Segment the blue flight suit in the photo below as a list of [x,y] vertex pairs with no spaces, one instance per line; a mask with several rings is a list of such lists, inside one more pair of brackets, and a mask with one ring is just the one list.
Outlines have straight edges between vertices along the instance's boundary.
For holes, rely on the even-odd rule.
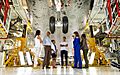
[[79,62],[79,67],[78,68],[82,68],[82,63],[80,50],[80,38],[76,37],[75,37],[73,42],[74,48],[74,67],[77,68],[77,65]]

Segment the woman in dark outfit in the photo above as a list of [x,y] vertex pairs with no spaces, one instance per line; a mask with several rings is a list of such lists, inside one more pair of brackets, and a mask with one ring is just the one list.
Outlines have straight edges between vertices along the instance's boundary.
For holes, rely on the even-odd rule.
[[86,36],[85,34],[82,34],[81,39],[82,37],[81,46],[82,51],[83,49],[83,54],[85,62],[85,68],[88,68],[89,67],[88,64],[89,63],[87,55],[88,53],[88,49]]

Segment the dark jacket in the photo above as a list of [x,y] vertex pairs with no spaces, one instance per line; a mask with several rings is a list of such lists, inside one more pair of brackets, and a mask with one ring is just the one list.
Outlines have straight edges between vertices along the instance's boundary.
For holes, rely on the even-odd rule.
[[82,50],[87,49],[88,49],[87,43],[87,39],[83,38],[81,42],[81,48]]

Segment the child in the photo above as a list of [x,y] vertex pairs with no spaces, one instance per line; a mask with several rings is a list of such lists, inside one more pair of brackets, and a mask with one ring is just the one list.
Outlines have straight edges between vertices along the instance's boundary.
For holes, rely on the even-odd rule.
[[51,40],[52,44],[51,46],[52,52],[52,60],[51,64],[53,68],[56,68],[56,61],[57,51],[55,43],[55,40]]

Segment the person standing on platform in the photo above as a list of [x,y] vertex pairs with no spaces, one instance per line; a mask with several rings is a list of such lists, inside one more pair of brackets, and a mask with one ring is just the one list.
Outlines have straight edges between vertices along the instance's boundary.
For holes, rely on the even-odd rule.
[[44,36],[43,42],[45,53],[43,65],[43,70],[46,65],[46,68],[51,68],[49,67],[50,63],[51,53],[51,43],[50,34],[51,34],[48,30],[45,37]]
[[37,67],[38,62],[36,61],[38,60],[41,47],[40,48],[42,41],[40,34],[40,30],[37,30],[35,36],[34,40],[35,46],[34,45],[35,50],[34,51],[35,55],[34,60],[34,67]]
[[[75,36],[73,37],[75,37],[73,42],[74,48],[74,67],[72,68],[77,68],[82,69],[82,62],[80,50],[81,49],[80,44],[80,39],[79,34],[77,31],[75,32],[74,33]],[[79,62],[79,66],[77,66],[78,64]]]
[[89,63],[87,55],[88,53],[88,49],[86,36],[85,34],[82,34],[81,39],[82,37],[81,46],[82,51],[83,49],[83,54],[85,62],[85,68],[88,68],[89,67],[88,64]]
[[63,40],[64,41],[60,43],[61,50],[60,48],[61,52],[61,65],[63,69],[64,62],[63,59],[63,55],[65,55],[66,68],[68,65],[68,51],[67,46],[68,48],[68,43],[66,41],[66,37],[64,35]]
[[57,49],[55,44],[55,40],[51,40],[52,44],[51,46],[52,52],[52,60],[51,64],[53,68],[56,68],[56,61],[57,53]]

